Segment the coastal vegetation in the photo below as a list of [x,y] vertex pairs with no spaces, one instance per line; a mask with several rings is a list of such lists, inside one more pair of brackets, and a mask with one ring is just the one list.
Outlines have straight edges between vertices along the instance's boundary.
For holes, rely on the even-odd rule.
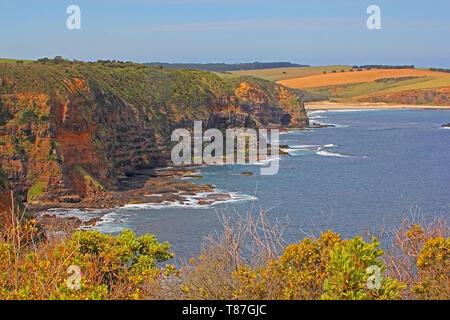
[[[441,72],[415,69],[364,70],[343,66],[286,68],[263,71],[270,77],[290,77],[294,73],[304,81],[321,78],[327,86],[309,87],[313,94],[249,75],[173,69],[116,61],[78,62],[55,58],[33,62],[1,61],[0,70],[0,299],[278,299],[282,300],[323,299],[449,299],[450,239],[446,216],[431,223],[404,220],[398,228],[378,234],[362,235],[347,239],[332,231],[326,231],[287,243],[284,234],[286,227],[267,220],[266,212],[222,218],[223,230],[206,238],[201,254],[177,266],[169,264],[174,257],[168,243],[161,243],[152,235],[137,235],[127,229],[115,236],[81,228],[89,227],[80,223],[50,229],[28,212],[33,206],[106,207],[152,201],[182,202],[185,195],[214,191],[213,186],[192,184],[173,180],[199,176],[176,168],[158,170],[167,164],[171,130],[180,127],[191,128],[194,120],[202,120],[207,126],[223,129],[231,127],[266,127],[305,128],[309,123],[302,101],[319,97],[342,99],[373,99],[393,101],[392,94],[405,93],[414,99],[412,103],[447,103],[448,75]],[[214,198],[197,202],[209,205]],[[240,173],[251,178],[251,172]],[[16,201],[11,190],[16,191]]]
[[[153,235],[136,236],[132,231],[125,230],[116,236],[103,234],[97,231],[78,231],[57,237],[44,232],[35,221],[25,218],[18,210],[9,208],[10,219],[0,227],[0,299],[235,299],[312,300],[325,299],[342,300],[446,299],[450,297],[449,275],[450,261],[450,242],[448,226],[443,219],[428,225],[412,224],[406,220],[400,228],[393,230],[391,247],[383,250],[376,237],[344,239],[332,231],[323,232],[317,238],[310,236],[288,245],[283,242],[283,227],[278,224],[271,224],[266,219],[266,214],[241,216],[234,220],[224,217],[222,232],[205,240],[204,249],[198,257],[194,257],[180,267],[164,263],[174,258],[168,243],[159,243]],[[379,278],[374,278],[375,272],[379,272]]]

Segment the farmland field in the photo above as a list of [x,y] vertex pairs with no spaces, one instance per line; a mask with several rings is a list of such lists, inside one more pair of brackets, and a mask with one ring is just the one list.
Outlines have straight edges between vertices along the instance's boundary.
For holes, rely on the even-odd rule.
[[262,78],[277,82],[287,87],[304,90],[312,94],[316,94],[326,99],[331,99],[332,101],[349,103],[354,102],[370,102],[401,103],[424,105],[450,105],[450,100],[447,93],[450,86],[450,73],[432,71],[426,68],[416,69],[365,69],[361,70],[353,69],[349,66],[337,65],[330,66],[287,68],[236,71],[219,75],[223,77],[235,77],[239,75],[245,75]]
[[278,81],[279,83],[288,87],[298,89],[319,87],[339,85],[353,83],[357,83],[370,82],[381,79],[388,79],[410,77],[449,77],[449,73],[438,72],[426,70],[412,69],[376,69],[374,70],[368,70],[349,72],[339,72],[335,73],[319,74],[303,77],[289,79]]
[[325,71],[330,74],[333,70],[340,73],[342,69],[343,70],[347,71],[351,69],[351,66],[339,65],[333,65],[329,66],[303,67],[277,68],[271,69],[250,70],[234,71],[232,73],[236,75],[245,75],[257,77],[262,78],[267,80],[276,81],[290,79],[322,74]]
[[437,77],[417,77],[411,78],[411,77],[391,79],[387,79],[384,81],[376,81],[344,84],[311,88],[307,88],[309,92],[315,93],[334,98],[341,98],[346,99],[367,96],[382,95],[394,93],[411,90],[431,89],[434,88],[450,87],[450,76],[441,76]]

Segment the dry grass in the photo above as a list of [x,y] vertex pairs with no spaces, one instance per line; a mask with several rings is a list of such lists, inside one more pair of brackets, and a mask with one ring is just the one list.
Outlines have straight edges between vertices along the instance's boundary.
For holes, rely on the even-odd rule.
[[265,69],[253,70],[233,71],[232,74],[235,75],[246,75],[261,78],[267,80],[276,81],[297,78],[304,77],[321,74],[325,71],[331,73],[333,70],[337,72],[341,72],[341,70],[347,71],[351,69],[351,66],[339,65],[332,65],[330,66],[302,67],[281,68]]
[[372,70],[368,70],[348,72],[342,72],[322,74],[290,79],[278,81],[281,84],[287,87],[298,89],[320,87],[338,85],[352,83],[359,83],[375,81],[375,80],[387,78],[416,77],[434,76],[437,77],[449,77],[448,73],[436,72],[427,70],[409,69],[376,69]]

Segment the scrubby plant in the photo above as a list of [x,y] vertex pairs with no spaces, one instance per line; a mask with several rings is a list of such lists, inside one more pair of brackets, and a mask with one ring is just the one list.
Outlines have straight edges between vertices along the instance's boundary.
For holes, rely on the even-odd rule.
[[152,297],[148,285],[152,282],[174,272],[173,266],[160,267],[160,263],[171,259],[174,255],[169,252],[170,245],[166,243],[160,244],[153,235],[146,235],[137,238],[132,231],[126,230],[116,236],[104,234],[97,231],[77,231],[70,237],[66,239],[47,238],[38,227],[35,220],[25,220],[14,217],[12,225],[4,226],[0,231],[0,299],[139,299]]
[[[344,240],[337,234],[330,231],[323,233],[317,238],[312,237],[306,238],[297,243],[285,246],[282,241],[284,227],[273,221],[268,221],[264,212],[256,216],[239,216],[234,220],[224,217],[223,222],[224,232],[211,236],[199,257],[190,259],[189,264],[178,270],[172,265],[161,266],[174,256],[169,250],[171,245],[158,242],[153,235],[136,236],[132,231],[126,230],[115,236],[94,231],[76,231],[71,235],[61,238],[51,237],[39,227],[36,221],[25,217],[24,212],[12,208],[8,222],[0,228],[0,299],[251,299],[311,300],[322,299],[449,299],[450,241],[444,223],[432,228],[414,223],[396,234],[402,260],[383,251],[378,240],[374,237],[368,242],[359,236]],[[408,270],[407,276],[403,269],[406,265]],[[403,261],[413,261],[412,266]]]
[[450,295],[450,238],[439,237],[437,238],[428,239],[425,243],[417,259],[417,263],[419,282],[412,290],[418,299],[449,299]]
[[334,245],[341,242],[339,235],[329,231],[324,233],[315,241],[309,238],[303,239],[300,243],[289,245],[279,259],[270,261],[264,268],[253,269],[248,266],[242,266],[233,276],[239,280],[238,288],[235,292],[235,297],[249,299],[317,299],[321,296],[322,292],[323,283],[326,276],[327,267],[330,257],[330,252]]
[[379,284],[373,283],[372,287],[369,285],[370,277],[381,277],[386,268],[378,259],[383,254],[383,250],[379,249],[379,243],[374,237],[371,243],[366,243],[361,237],[357,236],[353,239],[344,241],[342,244],[336,244],[330,254],[330,260],[327,269],[327,277],[324,283],[324,293],[321,299],[348,300],[383,299],[399,299],[401,296],[401,291],[405,287],[394,279],[387,277],[377,278],[373,278],[373,281],[379,281]]

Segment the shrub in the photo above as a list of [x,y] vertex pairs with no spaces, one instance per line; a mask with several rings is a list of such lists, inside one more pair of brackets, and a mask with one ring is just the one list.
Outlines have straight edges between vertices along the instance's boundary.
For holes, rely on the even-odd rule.
[[38,117],[34,110],[32,109],[27,108],[22,111],[19,121],[19,124],[23,125],[34,121],[38,119]]
[[[243,299],[394,299],[407,298],[430,299],[448,299],[450,295],[449,284],[450,242],[447,225],[441,224],[431,227],[415,224],[395,231],[396,243],[400,246],[403,260],[381,250],[379,241],[374,237],[368,243],[358,236],[353,239],[342,240],[339,235],[330,231],[321,234],[319,238],[307,238],[286,247],[281,244],[284,228],[277,222],[267,221],[264,211],[255,217],[251,215],[238,216],[234,222],[224,216],[223,223],[224,231],[215,237],[211,236],[199,257],[191,259],[188,265],[179,271],[169,264],[161,268],[161,263],[173,258],[169,243],[160,244],[153,235],[136,236],[132,231],[126,230],[116,236],[104,234],[97,231],[77,231],[67,238],[46,237],[34,220],[17,217],[12,209],[10,223],[0,228],[0,299]],[[402,268],[407,270],[408,277],[403,277]],[[72,284],[78,284],[79,288],[70,288]],[[413,261],[413,266],[404,262]]]
[[[380,272],[380,276],[386,269],[382,263],[377,259],[383,254],[382,250],[378,249],[379,243],[374,237],[371,243],[367,243],[357,235],[354,239],[345,241],[343,244],[336,244],[330,255],[330,261],[327,267],[327,278],[324,283],[324,293],[321,299],[343,299],[348,300],[377,299],[400,299],[401,290],[405,287],[393,279],[388,277],[380,279],[379,288],[369,288],[368,283],[372,270],[379,268]],[[375,268],[367,269],[374,266]]]
[[[132,231],[124,231],[117,236],[103,234],[97,231],[77,231],[67,240],[48,239],[44,241],[38,239],[39,231],[34,221],[30,220],[13,226],[0,234],[0,299],[137,299],[152,296],[146,285],[155,280],[173,272],[173,266],[166,266],[166,272],[157,265],[174,257],[168,250],[170,246],[166,243],[160,244],[153,235],[136,236]],[[68,280],[74,280],[74,274],[69,273],[71,265],[75,271],[79,267],[79,287],[69,288]]]
[[330,255],[330,251],[336,243],[341,243],[340,236],[330,231],[324,233],[315,241],[308,238],[304,239],[299,243],[288,246],[279,259],[270,261],[268,265],[260,269],[254,270],[247,266],[242,266],[233,276],[239,280],[238,288],[235,292],[234,297],[241,299],[288,299],[292,300],[305,299],[317,299],[321,296],[322,292],[323,283],[326,276],[326,270]]
[[445,239],[441,237],[437,238],[428,239],[425,243],[417,259],[417,264],[420,281],[412,290],[418,299],[440,299],[447,300],[450,296],[450,281],[449,277],[450,265],[450,238]]

